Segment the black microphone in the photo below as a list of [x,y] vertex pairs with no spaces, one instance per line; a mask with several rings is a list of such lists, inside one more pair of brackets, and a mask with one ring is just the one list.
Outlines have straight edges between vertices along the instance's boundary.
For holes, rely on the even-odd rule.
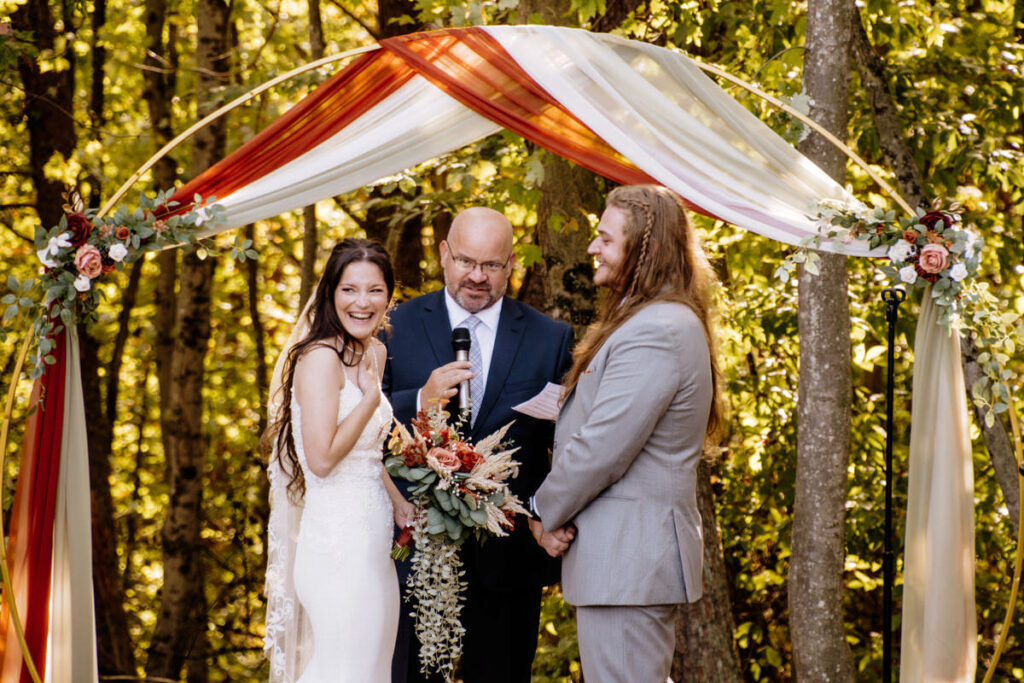
[[[451,343],[457,361],[468,361],[471,339],[469,329],[462,327],[458,327],[452,330]],[[460,383],[458,391],[458,402],[460,418],[468,425],[471,420],[472,405],[469,379]]]

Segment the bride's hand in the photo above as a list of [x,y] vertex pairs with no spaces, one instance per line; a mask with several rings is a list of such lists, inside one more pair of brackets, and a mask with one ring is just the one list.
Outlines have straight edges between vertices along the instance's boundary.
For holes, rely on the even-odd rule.
[[369,356],[374,351],[370,350],[361,360],[358,364],[356,382],[365,399],[370,400],[376,403],[380,402],[380,388],[375,369]]
[[411,525],[415,517],[417,510],[416,506],[404,499],[394,505],[394,519],[395,523],[400,529]]

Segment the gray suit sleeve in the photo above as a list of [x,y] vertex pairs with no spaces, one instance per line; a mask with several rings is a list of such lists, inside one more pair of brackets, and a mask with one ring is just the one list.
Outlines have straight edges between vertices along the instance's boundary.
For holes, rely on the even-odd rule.
[[682,359],[685,349],[678,330],[649,319],[617,335],[614,347],[610,348],[590,414],[582,427],[572,434],[536,495],[536,508],[546,529],[562,527],[606,488],[620,479],[641,451],[664,413],[678,392],[681,383]]

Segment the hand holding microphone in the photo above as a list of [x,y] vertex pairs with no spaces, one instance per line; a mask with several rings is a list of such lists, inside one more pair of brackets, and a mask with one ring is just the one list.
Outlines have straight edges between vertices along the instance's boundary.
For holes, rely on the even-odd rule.
[[470,362],[457,360],[437,368],[433,371],[420,391],[420,407],[425,411],[437,406],[444,407],[450,399],[457,395],[459,384],[467,382],[474,377]]

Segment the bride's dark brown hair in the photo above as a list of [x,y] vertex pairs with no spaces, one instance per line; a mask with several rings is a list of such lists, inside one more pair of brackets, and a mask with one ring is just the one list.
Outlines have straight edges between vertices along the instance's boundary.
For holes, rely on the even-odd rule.
[[340,320],[334,304],[334,295],[346,266],[356,262],[368,262],[377,266],[384,277],[389,303],[396,283],[390,259],[383,246],[374,241],[349,237],[335,245],[325,266],[323,274],[314,294],[314,300],[308,311],[309,333],[291,348],[286,359],[280,389],[280,409],[276,418],[261,437],[263,452],[271,452],[276,445],[276,456],[283,472],[289,473],[288,491],[293,500],[300,500],[305,494],[305,480],[294,445],[291,404],[295,368],[300,357],[308,350],[336,338],[342,341],[342,350],[337,353],[343,365],[353,367],[359,363],[365,350],[363,343],[349,334]]
[[571,391],[600,348],[617,328],[647,305],[657,302],[679,302],[692,309],[701,322],[709,349],[712,368],[713,399],[706,432],[712,437],[720,426],[719,377],[715,339],[712,329],[712,292],[716,278],[679,196],[665,187],[654,185],[618,186],[608,194],[606,205],[624,211],[627,218],[623,230],[625,241],[621,268],[610,285],[611,293],[606,298],[597,320],[589,329],[574,351],[574,362],[564,382],[566,396]]

